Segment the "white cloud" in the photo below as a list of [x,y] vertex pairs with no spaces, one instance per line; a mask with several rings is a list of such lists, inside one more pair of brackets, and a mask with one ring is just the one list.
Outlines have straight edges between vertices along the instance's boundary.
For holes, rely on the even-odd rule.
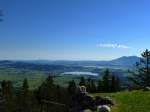
[[103,43],[97,44],[97,47],[108,48],[115,48],[128,49],[132,49],[132,47],[126,45],[118,44],[105,44],[107,43],[103,44],[105,43]]

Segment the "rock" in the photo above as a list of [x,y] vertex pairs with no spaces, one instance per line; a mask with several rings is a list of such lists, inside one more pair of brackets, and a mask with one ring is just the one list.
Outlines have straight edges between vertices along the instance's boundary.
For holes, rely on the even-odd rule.
[[97,112],[111,112],[111,108],[109,106],[105,105],[101,105],[97,107]]
[[144,88],[144,91],[150,91],[150,86],[149,88],[148,86]]
[[82,111],[84,112],[93,112],[91,110],[87,109],[85,110]]
[[96,96],[95,98],[95,102],[96,106],[101,105],[110,105],[110,106],[114,105],[114,103],[112,99],[108,97],[104,97]]

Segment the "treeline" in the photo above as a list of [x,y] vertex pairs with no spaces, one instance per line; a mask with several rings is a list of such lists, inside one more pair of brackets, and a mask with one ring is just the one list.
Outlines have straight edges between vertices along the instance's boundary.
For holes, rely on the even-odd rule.
[[144,89],[148,88],[149,92],[150,90],[150,52],[147,48],[145,51],[141,53],[141,56],[139,62],[138,61],[135,65],[134,71],[129,71],[129,73],[133,74],[130,76],[128,76],[129,81],[130,81],[132,82],[131,89]]
[[68,108],[68,95],[67,88],[60,87],[59,85],[55,85],[51,76],[49,76],[41,85],[38,89],[32,90],[29,89],[28,80],[26,79],[24,79],[23,83],[21,88],[17,89],[14,88],[12,83],[9,81],[3,81],[1,82],[0,99],[0,112],[67,112]]
[[107,93],[120,91],[121,90],[121,86],[119,77],[110,72],[109,69],[106,69],[105,73],[104,73],[103,77],[101,77],[98,81],[94,81],[96,80],[90,78],[86,79],[83,77],[81,77],[79,84],[81,86],[85,86],[87,87],[87,91],[90,93],[99,93],[103,92]]
[[[72,109],[76,107],[81,107],[79,106],[83,104],[76,103],[77,98],[79,103],[80,101],[80,93],[79,95],[77,91],[79,85],[84,88],[87,87],[87,91],[87,92],[92,93],[99,92],[97,93],[106,92],[116,92],[121,90],[121,87],[120,80],[116,75],[112,73],[107,69],[104,73],[104,75],[96,80],[91,78],[85,79],[87,78],[81,77],[81,78],[78,84],[73,80],[69,82],[67,87],[65,87],[55,84],[52,76],[49,76],[37,89],[31,90],[29,89],[28,80],[24,79],[22,86],[22,87],[18,88],[14,88],[12,82],[10,81],[5,81],[5,80],[0,83],[0,112],[79,112],[77,111],[71,111]],[[149,91],[150,89],[150,51],[147,50],[142,53],[142,56],[139,63],[136,63],[136,69],[129,78],[133,83],[133,87],[140,88],[148,88]],[[87,96],[87,98],[87,103],[89,100]],[[83,92],[86,92],[86,90],[83,90]]]
[[119,90],[120,88],[120,84],[118,79],[115,75],[111,75],[109,71],[110,70],[106,70],[104,76],[97,82],[90,78],[86,79],[83,77],[81,77],[79,84],[76,84],[74,80],[73,80],[68,83],[68,87],[63,87],[54,83],[53,78],[52,76],[49,76],[38,88],[34,90],[30,90],[29,88],[28,81],[27,79],[24,79],[23,83],[21,88],[14,88],[12,82],[10,81],[5,81],[5,80],[1,82],[0,97],[0,111],[3,112],[71,112],[69,108],[73,108],[75,98],[73,97],[75,96],[78,85],[87,87],[87,91],[91,93],[100,92],[115,92]]
[[[119,78],[114,74],[112,73],[107,69],[104,73],[104,75],[98,79],[98,81],[91,78],[85,79],[87,78],[81,77],[81,78],[78,85],[74,80],[73,80],[69,82],[67,87],[65,87],[55,84],[52,76],[49,76],[37,89],[31,90],[29,89],[28,80],[24,79],[22,86],[22,87],[18,88],[14,88],[12,82],[10,81],[5,81],[5,80],[0,83],[0,112],[74,112],[70,110],[79,104],[75,103],[76,98],[80,101],[80,97],[79,99],[80,94],[77,94],[77,89],[79,85],[85,87],[83,86],[87,87],[87,91],[90,93],[101,92],[116,92],[121,90],[121,86]],[[136,64],[136,69],[129,78],[135,85],[132,86],[136,87],[135,86],[139,88],[150,88],[150,51],[147,50],[142,53],[142,56],[139,63]],[[82,91],[86,92],[86,89]]]

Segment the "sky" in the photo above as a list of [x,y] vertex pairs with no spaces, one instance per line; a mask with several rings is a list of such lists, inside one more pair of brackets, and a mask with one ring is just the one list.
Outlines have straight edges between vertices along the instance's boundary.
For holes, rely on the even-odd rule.
[[123,56],[131,56],[135,55],[139,56],[143,50],[150,47],[150,0],[0,0],[0,9],[3,14],[0,18],[4,20],[0,22],[0,59],[27,60],[39,59],[60,60],[109,60],[117,58]]

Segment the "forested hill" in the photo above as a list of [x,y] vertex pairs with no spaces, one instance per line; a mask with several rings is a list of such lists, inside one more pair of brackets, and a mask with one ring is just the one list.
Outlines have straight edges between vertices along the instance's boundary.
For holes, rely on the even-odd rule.
[[128,67],[128,66],[130,67],[137,62],[139,62],[139,57],[135,56],[125,56],[115,59],[107,61],[100,61],[102,60],[98,61],[99,60],[95,61],[88,60],[82,61],[83,60],[79,61],[65,60],[37,60],[23,61],[24,62],[28,63],[41,64],[56,65],[62,65],[77,66],[122,66],[126,67],[124,66]]
[[55,72],[60,73],[66,71],[80,70],[83,69],[82,67],[78,66],[73,66],[57,65],[41,64],[29,63],[21,61],[0,61],[0,67],[3,68],[3,67],[8,68],[13,68],[21,70],[33,70],[47,72]]
[[[126,68],[131,68],[135,63],[139,61],[139,57],[134,56],[126,57],[125,56],[114,60],[108,61],[49,61],[44,60],[22,61],[10,61],[8,60],[0,61],[0,67],[14,68],[19,69],[36,70],[47,72],[52,71],[50,72],[55,72],[59,73],[69,71],[91,71],[91,69],[85,67],[88,67],[86,66],[92,67],[92,66],[96,67],[109,68],[121,68],[119,67]],[[95,67],[94,71],[95,73],[95,69],[96,69]]]

